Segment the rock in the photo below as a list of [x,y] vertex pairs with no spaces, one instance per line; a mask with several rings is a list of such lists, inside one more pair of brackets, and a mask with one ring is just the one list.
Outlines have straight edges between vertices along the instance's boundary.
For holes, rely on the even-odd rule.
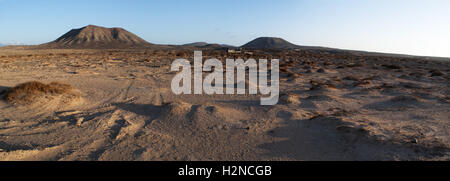
[[84,118],[85,117],[81,117],[79,118],[78,119],[76,125],[79,126],[81,126],[82,122],[83,124]]
[[298,95],[292,94],[288,94],[286,95],[282,95],[280,99],[283,102],[281,103],[290,104],[299,104],[301,103],[300,98]]

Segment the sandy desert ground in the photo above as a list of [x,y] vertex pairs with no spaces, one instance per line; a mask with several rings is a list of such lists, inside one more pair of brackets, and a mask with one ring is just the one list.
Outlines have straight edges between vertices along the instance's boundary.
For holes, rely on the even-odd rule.
[[[411,58],[310,51],[259,52],[253,57],[280,58],[280,93],[280,102],[274,106],[259,106],[259,95],[175,95],[171,92],[170,83],[175,73],[169,71],[171,63],[176,57],[193,56],[193,50],[29,50],[2,48],[0,52],[0,91],[3,97],[10,88],[28,81],[39,81],[45,83],[56,81],[72,85],[81,96],[76,98],[69,98],[64,95],[46,95],[27,105],[7,103],[3,98],[0,102],[0,160],[450,160],[450,61],[427,60],[423,58]],[[240,57],[217,51],[204,51],[205,57]]]

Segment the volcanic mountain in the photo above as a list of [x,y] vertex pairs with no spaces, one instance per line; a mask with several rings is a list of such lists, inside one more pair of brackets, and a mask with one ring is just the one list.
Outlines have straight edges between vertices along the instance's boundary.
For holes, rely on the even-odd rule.
[[144,47],[153,45],[132,33],[122,28],[107,28],[93,25],[89,25],[78,29],[73,29],[71,30],[54,41],[44,44],[40,45],[41,47],[48,48],[127,48]]
[[292,49],[299,48],[300,46],[293,44],[281,38],[271,37],[261,37],[254,40],[253,40],[242,46],[241,45],[242,48],[255,49]]

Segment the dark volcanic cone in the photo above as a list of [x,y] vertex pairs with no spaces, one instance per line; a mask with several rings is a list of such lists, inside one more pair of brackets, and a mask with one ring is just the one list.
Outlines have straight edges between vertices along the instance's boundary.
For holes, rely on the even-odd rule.
[[292,49],[299,48],[299,46],[291,43],[281,38],[267,37],[261,37],[249,42],[246,44],[242,46],[242,48],[255,49]]

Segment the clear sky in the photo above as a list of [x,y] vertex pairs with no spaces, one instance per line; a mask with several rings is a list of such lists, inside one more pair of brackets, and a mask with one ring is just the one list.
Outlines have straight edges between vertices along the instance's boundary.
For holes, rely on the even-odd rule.
[[52,41],[73,28],[79,28],[89,24],[111,27],[122,27],[153,43],[166,44],[181,44],[200,41],[206,41],[210,43],[221,43],[239,46],[257,37],[264,36],[281,37],[291,42],[299,45],[322,46],[337,48],[420,55],[450,57],[450,0],[444,0],[71,0],[0,0],[0,43],[13,43],[36,44]]

